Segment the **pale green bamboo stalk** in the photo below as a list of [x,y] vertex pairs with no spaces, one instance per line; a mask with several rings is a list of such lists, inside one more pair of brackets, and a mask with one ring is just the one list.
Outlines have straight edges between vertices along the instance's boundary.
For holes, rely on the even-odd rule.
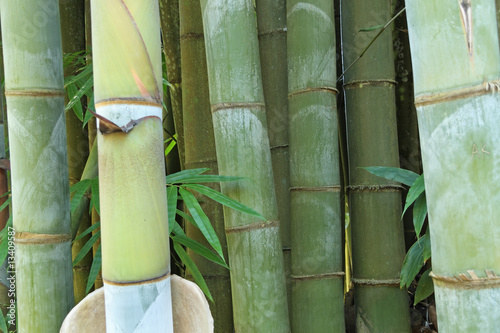
[[68,170],[66,146],[62,57],[58,1],[54,0],[26,1],[21,4],[13,1],[2,1],[1,19],[4,48],[5,76],[9,123],[9,136],[12,176],[13,217],[16,234],[16,267],[18,332],[58,332],[63,319],[74,304],[72,272]]
[[500,153],[499,149],[500,133],[498,129],[500,100],[498,93],[500,73],[500,60],[497,9],[498,1],[488,0],[466,1],[413,1],[407,1],[407,14],[412,56],[415,90],[415,100],[419,124],[432,253],[432,268],[439,332],[493,332],[498,330],[500,319],[500,253],[499,249],[500,227],[498,220],[500,209],[497,203],[500,198]]
[[392,17],[391,2],[384,0],[343,0],[341,5],[343,58],[344,68],[351,67],[344,76],[349,172],[349,200],[350,222],[352,230],[353,281],[356,310],[356,329],[358,333],[367,332],[393,333],[410,332],[410,323],[407,292],[399,288],[400,273],[405,253],[401,215],[401,187],[392,182],[385,181],[370,174],[361,167],[378,166],[399,166],[398,143],[397,138],[393,49],[392,37],[389,29],[381,34],[373,43],[361,59],[359,57],[379,31],[369,29],[384,24]]
[[[203,168],[211,168],[211,173],[218,174],[218,169],[213,126],[210,105],[207,67],[200,2],[199,0],[182,0],[179,5],[182,76],[182,97],[185,143],[185,169]],[[214,333],[234,332],[232,310],[230,275],[229,270],[212,262],[188,249],[189,254],[201,272],[214,299],[210,304],[212,313],[214,317]],[[223,254],[227,259],[227,248],[222,205],[214,201],[200,198],[202,207],[212,224],[223,249]],[[208,247],[208,242],[199,230],[190,223],[186,223],[186,234],[191,238]],[[220,184],[209,184],[213,189],[220,190]],[[191,278],[189,269],[186,273],[187,278]]]
[[266,221],[257,220],[242,213],[225,209],[224,213],[230,265],[235,332],[290,332],[288,317],[287,300],[278,215],[274,186],[261,76],[255,14],[252,0],[237,0],[228,2],[220,0],[205,1],[201,1],[207,59],[211,106],[219,170],[220,174],[246,177],[250,179],[222,185],[222,192],[258,211],[265,217]]
[[287,29],[286,8],[286,0],[257,0],[256,5],[260,56],[263,87],[265,99],[269,141],[273,168],[274,180],[280,223],[288,301],[289,310],[291,307],[291,290],[292,286],[291,279],[291,238],[290,201],[289,148],[288,115],[287,59],[287,42],[286,33]]
[[292,330],[298,332],[340,332],[345,330],[343,299],[343,265],[342,218],[340,202],[340,175],[336,105],[336,59],[334,1],[291,1],[287,3],[288,84],[290,131],[290,163],[292,246]]
[[106,297],[106,332],[173,332],[170,280],[170,264],[164,154],[163,149],[161,63],[159,10],[157,1],[119,0],[91,1],[93,54],[96,111],[100,117],[98,124],[99,168],[102,256],[102,274]]

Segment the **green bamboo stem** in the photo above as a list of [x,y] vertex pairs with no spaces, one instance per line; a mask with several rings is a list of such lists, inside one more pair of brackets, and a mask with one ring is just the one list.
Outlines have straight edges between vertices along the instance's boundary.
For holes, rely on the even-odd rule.
[[177,147],[180,160],[181,169],[184,169],[185,153],[183,116],[181,66],[179,13],[179,0],[160,0],[160,8],[161,26],[163,39],[163,43],[167,72],[167,80],[170,84],[168,91],[170,95],[170,102],[173,114],[173,120],[175,127],[175,132],[177,135]]
[[340,175],[336,105],[336,61],[334,5],[332,1],[313,2],[289,1],[287,5],[288,80],[288,88],[290,120],[290,164],[292,243],[292,330],[298,332],[338,332],[345,331],[343,301],[343,263],[342,220],[340,202]]
[[270,145],[276,195],[280,220],[280,224],[289,309],[291,309],[291,238],[290,215],[290,191],[288,122],[288,101],[287,76],[286,13],[286,4],[284,0],[275,1],[265,0],[257,0],[256,5],[260,58],[262,70],[262,78],[266,108],[269,141]]
[[[182,0],[179,8],[180,20],[180,30],[182,73],[182,97],[185,143],[185,169],[198,168],[210,168],[212,173],[218,174],[216,150],[210,105],[207,66],[200,4],[200,0]],[[203,275],[214,298],[214,302],[210,304],[214,320],[214,333],[234,332],[230,279],[229,270],[217,265],[192,251],[187,251]],[[227,259],[227,248],[222,205],[210,200],[202,200],[201,204],[213,226],[222,247],[224,255]],[[198,229],[189,223],[186,223],[186,232],[189,237],[207,246],[208,243]],[[213,189],[220,190],[220,184],[210,184]]]
[[98,142],[102,256],[102,274],[106,296],[106,332],[134,331],[153,332],[173,332],[170,280],[170,263],[164,153],[163,146],[161,64],[159,8],[156,1],[98,1],[91,1],[93,56],[96,110],[99,117],[97,138]]
[[[406,291],[399,288],[399,277],[404,255],[403,230],[401,220],[401,188],[395,184],[373,176],[361,168],[371,166],[399,166],[396,120],[394,68],[392,38],[389,28],[384,33],[360,30],[386,24],[392,16],[390,3],[383,0],[358,0],[341,2],[343,57],[344,67],[349,66],[349,71],[345,71],[344,83],[346,110],[349,164],[349,204],[352,233],[353,276],[356,310],[356,332],[410,332],[408,303]],[[375,35],[379,37],[373,42]]]
[[286,289],[277,209],[267,128],[258,48],[257,31],[253,1],[249,0],[234,1],[229,4],[224,1],[201,1],[207,59],[211,106],[219,170],[221,174],[247,177],[251,180],[222,184],[223,193],[258,211],[265,217],[266,221],[256,220],[248,215],[236,211],[224,210],[224,215],[231,273],[234,324],[236,332],[290,332],[288,317]]
[[407,1],[407,13],[413,64],[415,95],[420,134],[432,253],[432,271],[439,328],[439,332],[492,332],[498,329],[500,314],[497,310],[500,303],[500,253],[498,249],[500,226],[497,222],[500,209],[495,203],[499,198],[499,147],[500,134],[498,130],[500,101],[498,93],[500,73],[500,57],[497,9],[498,1]]
[[9,136],[12,176],[13,217],[16,234],[15,238],[18,332],[58,332],[63,319],[74,304],[71,256],[71,247],[68,170],[66,144],[61,36],[58,0],[45,0],[20,3],[10,1],[2,2],[1,19],[4,48],[5,78],[9,123]]
[[[85,24],[84,9],[84,0],[61,0],[59,3],[61,19],[62,33],[62,41],[63,53],[74,53],[85,49],[85,39],[84,28]],[[71,109],[66,115],[66,123],[67,143],[70,186],[78,182],[85,166],[85,162],[89,152],[87,132],[82,127],[82,123]],[[73,268],[75,303],[80,302],[86,295],[86,286],[93,256],[89,253],[85,258],[80,261],[78,265]],[[90,235],[75,242],[72,247],[72,258],[75,258],[90,237]],[[82,218],[79,222],[80,227],[79,232],[86,230],[91,224],[89,213],[82,214]],[[65,75],[74,74],[75,68],[66,68]],[[65,96],[65,102],[67,105],[68,100]],[[88,213],[88,207],[84,210]]]

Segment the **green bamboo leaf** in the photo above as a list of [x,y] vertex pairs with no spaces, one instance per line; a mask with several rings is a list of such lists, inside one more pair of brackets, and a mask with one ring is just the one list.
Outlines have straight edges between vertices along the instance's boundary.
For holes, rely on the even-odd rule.
[[195,264],[187,254],[179,243],[174,242],[174,248],[176,252],[179,256],[186,267],[191,273],[194,280],[207,297],[207,298],[213,302],[213,299],[202,275]]
[[425,263],[425,262],[430,256],[430,238],[428,233],[427,233],[419,239],[413,245],[409,250],[404,260],[401,272],[401,279],[400,286],[401,288],[405,287],[408,288]]
[[229,269],[224,259],[218,256],[211,251],[206,247],[192,239],[186,236],[177,235],[175,236],[171,236],[172,240],[179,243],[183,245],[204,257],[209,260],[217,264]]
[[[80,101],[83,96],[87,95],[90,90],[92,89],[93,85],[93,76],[90,76],[87,80],[81,87],[79,90],[75,91],[72,95],[73,96],[68,104],[67,106],[66,104],[65,111],[74,108],[75,104],[79,104],[79,114],[77,114],[78,118],[82,121],[83,121],[83,112],[81,108],[81,104]],[[75,86],[73,85],[69,85],[67,89],[71,89],[73,92],[73,88],[69,88]],[[76,109],[75,112],[76,114]]]
[[101,233],[100,231],[97,231],[86,243],[81,249],[75,258],[73,262],[73,267],[77,265],[85,256],[92,248],[95,243],[99,238]]
[[99,272],[101,268],[101,245],[99,245],[94,257],[89,274],[89,275],[86,288],[87,295],[94,284],[97,278]]
[[410,188],[406,197],[406,200],[404,209],[402,215],[403,216],[409,207],[420,195],[422,193],[425,191],[424,176],[423,174],[418,177]]
[[386,179],[395,181],[403,184],[408,186],[412,186],[419,176],[419,175],[409,170],[399,168],[391,167],[385,167],[375,166],[373,167],[362,167],[362,168],[375,175]]
[[[6,259],[8,255],[9,251],[8,246],[9,248],[9,234],[8,236],[9,227],[12,227],[12,216],[9,216],[9,218],[5,227],[2,231],[2,234],[0,246],[0,262],[3,263]],[[13,241],[13,237],[11,236],[12,237],[12,241]]]
[[81,83],[82,81],[85,82],[87,77],[92,74],[93,70],[92,64],[88,64],[81,68],[80,72],[75,76],[71,76],[66,80],[65,81],[65,87],[64,85],[65,89],[68,85]]
[[4,317],[2,312],[0,312],[0,331],[3,332],[8,332],[6,319]]
[[12,201],[12,197],[8,197],[10,198],[7,198],[5,202],[0,206],[0,211],[1,211],[7,207],[9,206],[9,205]]
[[91,180],[89,179],[83,179],[70,187],[70,194],[74,193],[71,199],[70,205],[71,209],[71,214],[73,214],[80,203],[83,197],[88,190],[91,185]]
[[230,176],[214,175],[197,175],[187,178],[183,179],[180,183],[184,184],[189,183],[189,184],[194,183],[199,183],[218,182],[226,182],[243,180],[249,178],[241,177]]
[[171,174],[166,176],[166,184],[170,184],[179,183],[183,181],[183,180],[210,170],[209,168],[199,168],[197,169],[190,169]]
[[236,210],[256,217],[260,219],[265,220],[263,216],[257,212],[243,204],[236,201],[213,189],[203,185],[195,184],[186,184],[182,186],[196,191],[226,206]]
[[428,269],[423,273],[418,282],[417,288],[415,292],[414,302],[414,306],[421,301],[429,297],[434,291],[434,287],[432,279],[429,275],[432,269]]
[[[79,98],[77,98],[78,89],[76,85],[72,84],[67,86],[66,91],[67,89],[68,100],[70,101],[66,107],[65,110],[66,111],[70,110],[72,108],[79,120],[82,121],[83,119],[83,112]],[[78,103],[74,102],[78,100]],[[68,105],[73,104],[70,106]]]
[[174,235],[182,236],[186,236],[186,235],[182,228],[178,223],[177,221],[174,221],[174,226],[172,231]]
[[183,218],[189,222],[193,225],[197,227],[197,225],[195,221],[192,216],[189,215],[182,211],[177,209],[176,211],[177,215],[178,215]]
[[367,32],[379,29],[384,27],[385,26],[383,23],[382,25],[372,26],[374,27],[362,28],[358,31],[360,32]]
[[[165,150],[165,156],[166,156],[170,153],[177,143],[177,141],[172,139],[168,139],[171,141]],[[176,138],[176,136],[178,135],[174,134],[174,138]],[[168,140],[165,141],[165,142],[166,143]]]
[[222,248],[214,229],[210,222],[208,218],[203,211],[200,205],[192,193],[180,187],[179,191],[185,204],[187,208],[194,220],[196,224],[195,224],[200,230],[209,243],[216,251],[223,258]]
[[97,222],[88,228],[79,235],[73,241],[73,242],[77,241],[82,238],[89,234],[96,229],[100,227],[100,221]]
[[425,192],[422,192],[415,201],[413,209],[413,221],[415,232],[418,239],[420,236],[421,230],[423,226],[427,213],[427,209]]
[[95,95],[91,94],[90,99],[88,103],[87,109],[88,109],[85,113],[85,116],[82,125],[82,127],[86,127],[85,126],[88,122],[93,117],[92,113],[88,111],[89,110],[90,110],[95,113],[94,96]]
[[173,186],[168,186],[167,189],[167,202],[168,218],[169,230],[169,234],[171,234],[175,224],[174,225],[175,220],[177,203],[177,199],[178,195],[177,191],[177,187]]
[[90,206],[95,208],[98,214],[100,215],[100,207],[99,202],[100,204],[99,195],[99,181],[97,176],[96,178],[92,179],[91,182],[91,187],[92,195],[91,204]]

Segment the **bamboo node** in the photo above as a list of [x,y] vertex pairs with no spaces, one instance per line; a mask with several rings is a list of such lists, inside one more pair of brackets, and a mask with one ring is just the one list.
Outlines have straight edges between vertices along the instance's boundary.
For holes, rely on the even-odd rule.
[[249,103],[241,102],[231,102],[227,103],[223,103],[213,104],[211,106],[211,112],[214,113],[221,110],[230,109],[258,109],[265,110],[265,105],[264,103],[254,102],[247,102]]
[[341,186],[339,185],[332,185],[328,186],[324,186],[308,187],[290,187],[289,189],[292,193],[292,191],[317,192],[340,192],[341,190]]
[[365,279],[351,278],[352,282],[357,285],[376,286],[395,286],[399,287],[400,283],[400,279],[380,279],[382,280],[374,279]]
[[70,242],[72,238],[72,234],[42,234],[26,232],[16,232],[15,237],[15,243],[18,244],[36,245],[53,244],[59,243]]
[[171,272],[169,270],[166,274],[156,277],[149,279],[134,281],[114,281],[108,280],[103,277],[102,280],[105,283],[111,285],[119,286],[136,285],[142,285],[154,283],[161,281],[170,277],[171,276]]
[[265,37],[269,36],[269,37],[278,35],[283,34],[287,32],[287,28],[285,27],[283,28],[279,28],[274,30],[263,32],[258,33],[258,37]]
[[62,89],[26,89],[24,90],[5,90],[5,96],[8,97],[22,96],[29,97],[64,97],[66,92]]
[[298,95],[307,93],[316,92],[320,92],[333,93],[333,94],[338,96],[339,92],[335,87],[321,86],[319,87],[308,87],[306,88],[293,91],[288,94],[288,97],[291,98]]
[[236,233],[248,231],[265,229],[266,228],[279,227],[279,219],[274,219],[276,220],[272,220],[264,222],[260,222],[252,223],[247,225],[230,227],[225,228],[226,235],[227,234],[232,233]]
[[486,277],[479,277],[474,270],[467,270],[467,273],[460,273],[456,276],[444,276],[436,274],[432,272],[429,275],[432,277],[435,284],[448,287],[448,288],[461,289],[483,289],[487,288],[500,287],[500,277],[494,271],[490,270],[485,270]]
[[388,185],[348,185],[347,187],[347,191],[350,192],[350,191],[355,192],[395,192],[404,190],[404,187],[400,185],[390,185],[386,184]]
[[311,280],[326,279],[341,278],[346,274],[343,272],[332,272],[330,273],[326,273],[307,275],[291,275],[291,279],[294,280]]
[[397,85],[397,81],[389,79],[379,79],[377,80],[354,80],[346,83],[342,86],[346,89],[361,88],[368,86],[371,87],[390,87],[395,86]]

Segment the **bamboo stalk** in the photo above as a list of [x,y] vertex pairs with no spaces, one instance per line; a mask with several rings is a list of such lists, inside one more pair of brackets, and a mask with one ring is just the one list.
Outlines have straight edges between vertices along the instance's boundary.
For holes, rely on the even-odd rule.
[[495,204],[499,197],[499,154],[498,145],[500,134],[498,130],[500,101],[498,93],[500,73],[500,59],[498,27],[498,1],[407,1],[407,13],[412,56],[415,87],[415,100],[419,125],[432,252],[432,271],[439,328],[439,332],[491,332],[498,329],[500,314],[497,310],[500,303],[500,253],[497,249],[500,230],[498,221],[499,207]]
[[[182,85],[183,91],[182,97],[185,143],[185,169],[198,168],[210,168],[212,173],[217,174],[218,169],[213,126],[210,105],[207,67],[200,2],[199,0],[185,0],[180,2],[179,14],[180,18],[182,75],[183,79]],[[222,333],[234,331],[230,279],[229,270],[218,265],[197,254],[193,251],[187,251],[203,275],[214,298],[214,302],[210,304],[212,313],[214,317],[214,331]],[[227,259],[227,249],[222,206],[214,201],[202,199],[201,204],[213,226],[222,247],[224,255]],[[199,230],[191,224],[186,223],[186,232],[189,237],[208,247],[208,243]],[[220,190],[220,184],[210,184],[213,189]]]
[[383,0],[358,0],[341,2],[343,56],[344,68],[351,68],[345,75],[344,84],[347,126],[349,169],[349,204],[352,235],[353,276],[356,311],[356,332],[410,332],[410,325],[406,291],[399,288],[399,278],[404,256],[403,230],[401,220],[401,188],[392,183],[381,180],[360,168],[371,166],[399,166],[396,118],[394,69],[392,36],[388,30],[382,33],[369,49],[364,49],[380,31],[362,31],[388,22],[392,15],[390,2]]
[[288,45],[288,89],[290,116],[290,171],[292,219],[292,277],[293,281],[292,306],[292,330],[299,332],[338,332],[345,331],[343,301],[343,263],[342,220],[340,202],[340,175],[336,105],[336,61],[334,5],[332,1],[314,2],[289,1],[287,5]]
[[240,181],[229,184],[222,184],[222,192],[256,210],[265,217],[266,221],[259,221],[242,213],[224,209],[224,216],[231,272],[231,279],[235,332],[290,332],[288,317],[286,290],[277,206],[275,194],[262,86],[255,15],[252,0],[222,1],[209,1],[203,0],[201,4],[206,47],[211,106],[219,168],[220,174],[248,177],[249,181]]
[[91,2],[93,55],[96,109],[99,116],[98,129],[100,202],[101,210],[102,276],[104,281],[106,309],[106,332],[138,331],[145,332],[173,332],[170,280],[170,264],[166,192],[164,183],[165,169],[163,145],[161,69],[160,30],[158,1],[134,1],[108,0]]
[[64,318],[74,304],[71,258],[71,247],[68,170],[66,146],[62,57],[58,0],[45,0],[20,3],[10,1],[2,2],[1,19],[4,48],[5,78],[9,123],[9,139],[11,156],[13,212],[15,235],[18,332],[58,332]]

